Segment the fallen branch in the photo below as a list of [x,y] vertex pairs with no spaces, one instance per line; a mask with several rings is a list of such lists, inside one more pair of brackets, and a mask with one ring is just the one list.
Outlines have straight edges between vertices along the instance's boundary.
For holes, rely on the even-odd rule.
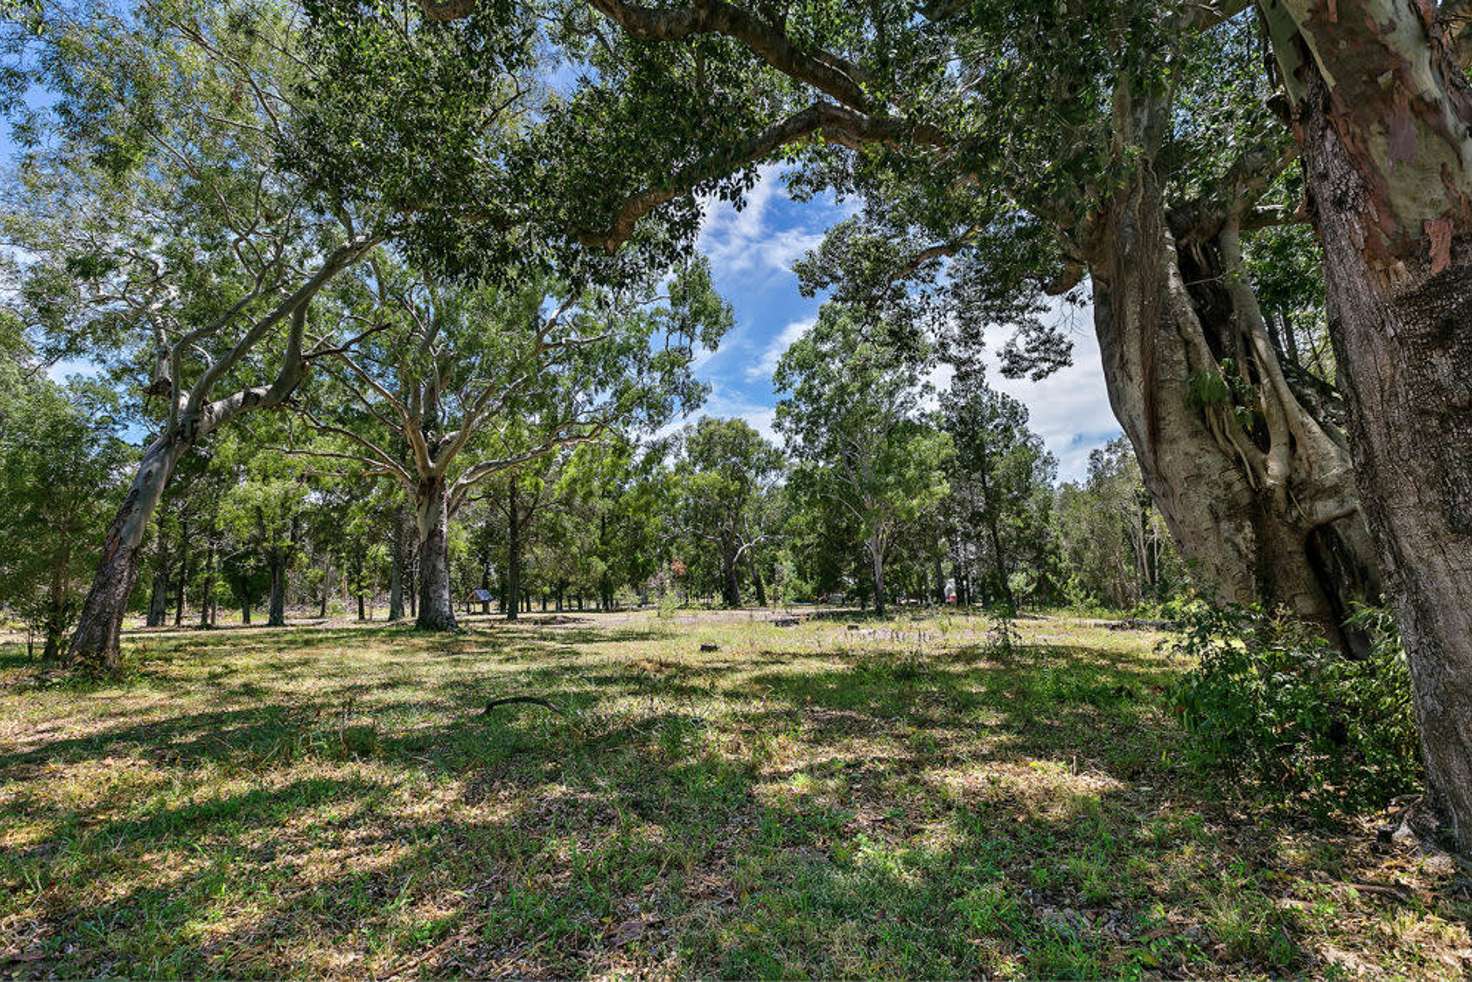
[[507,705],[526,704],[539,706],[559,715],[564,715],[563,711],[555,705],[547,700],[538,697],[528,696],[511,696],[492,700],[488,703],[482,715],[490,715],[494,709]]

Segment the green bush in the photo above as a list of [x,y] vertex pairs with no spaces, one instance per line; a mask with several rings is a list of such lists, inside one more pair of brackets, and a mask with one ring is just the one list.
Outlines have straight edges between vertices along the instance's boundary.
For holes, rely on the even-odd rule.
[[1257,783],[1269,796],[1303,801],[1318,818],[1382,808],[1394,796],[1415,790],[1421,781],[1421,758],[1405,657],[1389,614],[1377,608],[1360,608],[1351,620],[1372,638],[1372,651],[1364,658],[1348,658],[1326,642],[1309,626],[1287,616],[1240,608],[1216,608],[1198,602],[1181,611],[1182,634],[1167,647],[1196,663],[1178,685],[1174,697],[1196,761]]

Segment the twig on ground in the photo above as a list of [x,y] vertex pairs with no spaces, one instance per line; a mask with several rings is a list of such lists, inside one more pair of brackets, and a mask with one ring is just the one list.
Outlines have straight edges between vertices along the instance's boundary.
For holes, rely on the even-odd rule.
[[528,696],[512,696],[491,700],[487,705],[482,715],[488,715],[495,709],[507,705],[526,704],[539,706],[559,715],[565,715],[561,709],[547,700],[538,697]]

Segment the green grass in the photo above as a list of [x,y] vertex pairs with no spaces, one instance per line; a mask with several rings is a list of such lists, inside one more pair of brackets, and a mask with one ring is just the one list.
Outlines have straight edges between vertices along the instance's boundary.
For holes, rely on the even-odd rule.
[[[577,616],[560,625],[483,621],[452,639],[381,626],[137,635],[125,683],[83,683],[37,671],[12,647],[0,660],[0,973],[79,976],[488,975],[954,976],[1064,977],[1356,975],[1459,977],[1469,968],[1468,907],[1456,879],[1399,850],[1376,855],[1369,827],[1319,830],[1257,807],[1184,766],[1166,692],[1178,668],[1153,650],[1154,637],[1058,618],[1022,622],[1024,645],[1003,658],[985,647],[986,621],[963,618],[887,623],[816,620],[783,630],[741,614]],[[486,700],[515,693],[546,696],[564,712],[514,705],[481,715]]]

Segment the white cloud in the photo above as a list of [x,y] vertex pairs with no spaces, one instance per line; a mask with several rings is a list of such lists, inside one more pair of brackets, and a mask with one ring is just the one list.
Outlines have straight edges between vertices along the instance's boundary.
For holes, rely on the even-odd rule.
[[758,361],[746,369],[746,378],[750,381],[765,377],[770,377],[775,370],[779,361],[791,345],[816,324],[816,315],[808,318],[797,320],[790,323],[771,339]]
[[1029,409],[1031,428],[1040,435],[1058,460],[1058,476],[1061,481],[1079,480],[1086,476],[1088,453],[1119,435],[1120,428],[1109,404],[1098,343],[1092,327],[1092,306],[1058,311],[1053,316],[1063,318],[1075,342],[1073,364],[1038,382],[1001,377],[992,348],[993,379],[997,388],[1023,401]]
[[774,201],[787,198],[781,182],[781,165],[769,164],[758,168],[758,180],[746,197],[745,207],[738,211],[730,203],[712,198],[701,201],[705,213],[696,247],[710,259],[715,275],[723,279],[740,278],[757,283],[764,282],[775,274],[789,273],[793,263],[821,243],[834,210],[810,203],[803,208],[803,222],[793,228],[776,228],[771,210]]
[[660,431],[658,436],[665,436],[697,421],[702,417],[743,419],[769,441],[780,447],[783,441],[775,429],[775,407],[728,392],[719,382],[714,382],[710,396],[700,408],[669,424]]

